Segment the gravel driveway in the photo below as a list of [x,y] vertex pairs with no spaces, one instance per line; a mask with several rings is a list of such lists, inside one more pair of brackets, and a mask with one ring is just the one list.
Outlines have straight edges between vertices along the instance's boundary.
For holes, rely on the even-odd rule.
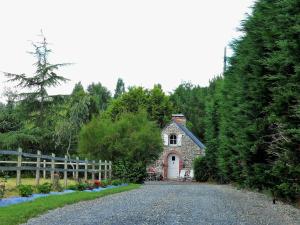
[[261,194],[244,191],[240,191],[226,185],[196,184],[184,184],[162,183],[165,185],[159,184],[153,184],[143,185],[142,188],[128,192],[125,192],[86,202],[82,202],[51,211],[37,218],[29,220],[27,224],[34,225],[93,225],[108,224],[121,225],[125,224],[132,225],[136,224],[140,225],[145,224],[168,224],[173,225],[178,224],[223,225],[253,225],[257,224],[282,225],[300,225],[300,210],[288,205],[279,202],[275,205],[272,204],[271,199]]

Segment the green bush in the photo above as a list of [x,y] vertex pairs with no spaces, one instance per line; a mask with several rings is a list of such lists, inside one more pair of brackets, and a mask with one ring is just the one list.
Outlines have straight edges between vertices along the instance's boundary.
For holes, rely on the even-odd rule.
[[100,186],[104,188],[111,184],[111,181],[107,179],[105,180],[101,180],[101,185]]
[[123,183],[122,180],[118,179],[114,180],[110,183],[114,186],[117,186],[122,184]]
[[293,202],[297,199],[300,199],[300,185],[295,183],[293,184],[287,183],[283,183],[279,185],[277,185],[273,188],[273,192],[275,196],[276,197],[280,198],[284,198],[292,202]]
[[118,161],[113,164],[113,166],[114,176],[120,179],[125,180],[132,183],[143,183],[145,179],[147,176],[146,165],[142,162],[133,162],[122,160],[123,161]]
[[78,182],[80,183],[76,184],[78,192],[79,191],[83,191],[89,188],[89,184],[88,183]]
[[194,161],[193,163],[194,173],[195,180],[199,182],[204,182],[208,180],[209,176],[208,171],[208,167],[207,162],[205,157],[197,157]]
[[114,169],[113,168],[115,178],[125,179],[135,183],[142,183],[147,175],[146,170],[146,166],[152,163],[158,158],[163,149],[161,136],[161,132],[157,125],[147,117],[147,113],[143,111],[140,111],[135,113],[125,113],[119,116],[116,120],[112,120],[105,115],[105,113],[98,117],[93,118],[88,124],[84,125],[80,132],[79,143],[79,150],[81,154],[90,158],[95,157],[113,161]]
[[74,191],[78,190],[78,186],[76,185],[68,185],[67,189],[72,190],[76,190]]
[[46,182],[46,183],[39,185],[36,186],[36,189],[38,193],[42,193],[45,194],[50,193],[52,185],[51,184]]
[[90,189],[93,189],[94,187],[94,185],[87,182],[78,182],[77,184],[73,185],[69,185],[67,189],[71,190],[82,191]]
[[18,187],[19,195],[23,197],[27,197],[32,195],[33,194],[33,190],[32,185],[19,185]]

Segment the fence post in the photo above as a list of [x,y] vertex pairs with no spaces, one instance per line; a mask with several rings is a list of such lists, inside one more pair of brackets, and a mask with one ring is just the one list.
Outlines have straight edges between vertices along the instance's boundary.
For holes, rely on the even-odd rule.
[[54,180],[54,173],[55,171],[54,172],[55,168],[55,161],[54,157],[55,159],[55,155],[56,154],[52,153],[51,164],[51,181],[53,184]]
[[95,178],[95,160],[93,160],[92,163],[92,179],[94,182]]
[[76,157],[76,168],[75,177],[78,182],[79,176],[79,170],[78,172],[79,168],[79,161],[78,163],[79,157]]
[[46,179],[46,160],[43,160],[43,178]]
[[37,152],[37,156],[36,171],[36,185],[39,185],[40,181],[40,171],[41,167],[40,169],[41,161],[41,151],[38,150]]
[[99,180],[101,181],[102,172],[101,169],[102,169],[101,160],[99,160]]
[[22,157],[22,149],[20,148],[18,148],[18,152],[17,163],[17,174],[16,185],[20,185],[21,183],[21,173]]
[[104,168],[104,178],[106,181],[107,177],[107,162],[105,159]]
[[113,162],[109,161],[109,179],[113,178],[112,177],[112,163]]
[[67,163],[68,157],[69,156],[65,155],[64,166],[64,186],[67,187],[67,170],[68,166]]
[[87,180],[88,178],[88,171],[87,173],[88,169],[88,161],[86,157],[85,159],[85,166],[84,179]]

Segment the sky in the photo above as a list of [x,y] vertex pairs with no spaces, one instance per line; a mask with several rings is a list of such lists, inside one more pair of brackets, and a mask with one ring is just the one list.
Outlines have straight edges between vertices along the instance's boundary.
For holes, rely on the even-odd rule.
[[[241,35],[237,29],[240,25],[241,20],[246,19],[246,13],[250,13],[254,0],[155,0],[28,0],[0,1],[0,25],[1,29],[0,42],[0,71],[15,73],[24,73],[30,75],[34,73],[34,58],[27,52],[33,50],[31,41],[39,41],[38,35],[42,29],[53,51],[49,61],[53,63],[61,63],[65,62],[73,64],[60,70],[58,74],[69,78],[69,82],[49,90],[49,94],[69,94],[76,83],[80,81],[85,87],[92,83],[100,82],[113,92],[119,77],[124,80],[126,87],[136,85],[150,88],[159,82],[167,93],[172,91],[182,82],[191,82],[196,85],[207,86],[211,78],[222,73],[224,48],[234,39]],[[6,82],[7,78],[0,72],[0,96],[4,90],[12,85]]]

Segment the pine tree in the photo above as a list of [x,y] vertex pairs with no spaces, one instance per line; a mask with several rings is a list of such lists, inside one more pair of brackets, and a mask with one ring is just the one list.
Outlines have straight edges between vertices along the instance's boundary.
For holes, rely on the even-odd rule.
[[51,101],[52,97],[48,95],[47,88],[54,87],[59,85],[63,82],[66,82],[68,79],[58,75],[56,72],[59,68],[70,64],[65,63],[57,64],[51,64],[48,59],[50,54],[52,50],[48,48],[48,43],[42,32],[41,34],[42,41],[40,42],[32,43],[34,50],[33,52],[30,52],[37,60],[35,64],[36,70],[35,74],[31,76],[25,74],[21,74],[5,73],[5,74],[9,79],[8,81],[17,83],[17,87],[28,90],[31,92],[23,93],[19,94],[24,103],[29,111],[34,111],[34,118],[37,126],[41,126],[45,120],[47,103]]

